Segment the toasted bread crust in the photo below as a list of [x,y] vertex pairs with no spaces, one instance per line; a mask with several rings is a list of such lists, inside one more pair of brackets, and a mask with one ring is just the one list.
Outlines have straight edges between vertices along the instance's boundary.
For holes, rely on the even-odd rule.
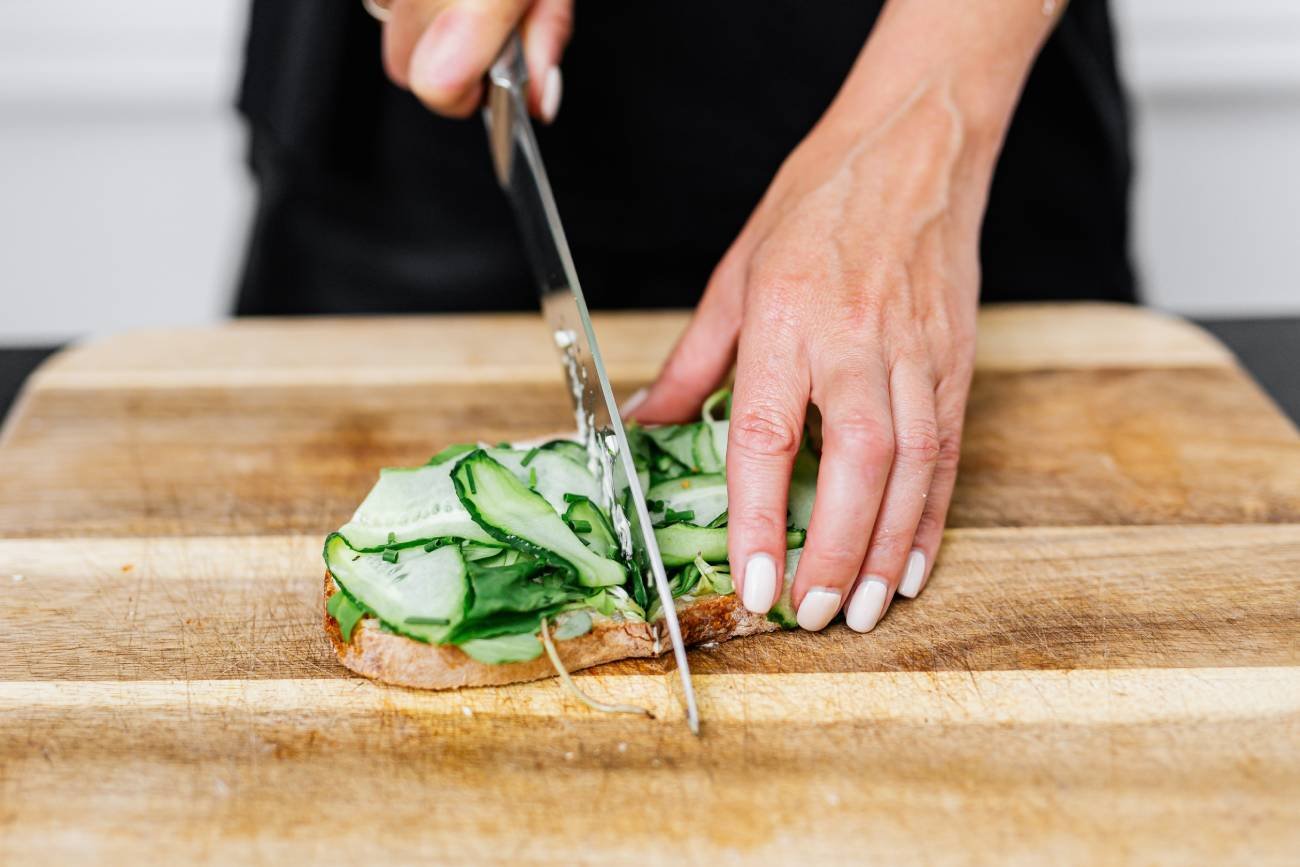
[[[501,664],[480,663],[455,647],[426,644],[381,630],[375,619],[365,618],[355,626],[349,644],[344,642],[336,620],[325,612],[324,628],[343,666],[359,674],[390,684],[427,689],[447,689],[523,682],[554,676],[555,670],[545,655],[529,662]],[[572,671],[622,659],[656,656],[671,651],[668,641],[656,642],[655,627],[645,623],[621,622],[600,622],[584,636],[557,642],[557,650],[566,668]],[[678,617],[686,645],[719,641],[778,630],[779,625],[747,610],[734,595],[709,597],[678,608]],[[324,582],[325,602],[338,590],[328,570]]]

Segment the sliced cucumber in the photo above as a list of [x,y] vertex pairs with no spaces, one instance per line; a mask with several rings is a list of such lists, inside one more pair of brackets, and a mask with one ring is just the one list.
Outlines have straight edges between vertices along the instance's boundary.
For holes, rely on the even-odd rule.
[[559,451],[540,450],[486,449],[487,454],[494,460],[511,471],[519,481],[540,493],[558,514],[563,514],[569,505],[565,500],[565,494],[578,494],[599,502],[600,494],[599,483],[584,463],[578,463]]
[[476,444],[468,443],[458,443],[447,446],[429,459],[427,465],[438,465],[450,462],[454,462],[455,459],[477,448]]
[[796,456],[788,496],[788,507],[794,526],[806,530],[810,525],[816,489],[816,482],[819,466],[817,458],[806,444],[801,447]]
[[696,424],[666,426],[655,428],[646,428],[645,433],[658,447],[691,472],[699,472],[694,449]]
[[687,476],[653,485],[646,494],[647,501],[663,507],[652,511],[652,520],[660,522],[668,512],[681,513],[692,513],[692,517],[684,522],[706,527],[727,510],[728,505],[726,479],[725,475],[716,473]]
[[373,614],[394,631],[417,640],[433,643],[441,642],[464,615],[467,587],[465,564],[458,546],[443,546],[427,552],[420,547],[391,552],[388,559],[383,554],[359,552],[349,547],[344,537],[336,532],[327,539],[324,552],[325,560],[336,583],[357,606]]
[[[655,530],[655,535],[665,567],[678,567],[691,563],[698,556],[710,563],[721,563],[727,561],[727,528],[707,528],[686,524],[675,524]],[[787,532],[786,543],[787,549],[802,547],[805,535],[801,529]]]
[[572,494],[567,497],[570,505],[564,515],[564,520],[592,551],[603,557],[613,559],[619,555],[619,545],[614,530],[604,512],[590,499],[584,496]]
[[786,551],[785,570],[781,594],[767,615],[768,619],[779,624],[786,629],[792,629],[798,627],[796,615],[792,602],[792,591],[795,573],[803,550],[801,547]]
[[517,553],[511,549],[503,548],[494,540],[492,546],[474,542],[465,542],[460,545],[463,558],[468,562],[473,561],[489,561],[503,557],[508,553]]
[[718,468],[715,472],[721,472],[725,471],[729,430],[729,420],[724,419],[720,420],[706,419],[702,424],[709,429],[714,453],[718,462]]
[[580,443],[573,440],[563,439],[556,439],[542,444],[539,448],[543,450],[552,451],[568,458],[581,466],[586,467],[588,460],[588,455],[584,446]]
[[709,423],[701,422],[695,426],[695,432],[693,436],[693,453],[695,460],[694,464],[701,473],[721,473],[725,467],[725,457],[721,457],[715,447],[713,431]]
[[490,664],[501,664],[530,661],[540,656],[544,648],[539,639],[531,633],[509,635],[488,639],[477,639],[466,641],[459,645],[460,649],[477,661]]
[[622,563],[600,556],[591,550],[573,532],[543,496],[529,489],[509,470],[483,450],[478,450],[460,459],[451,477],[458,495],[472,517],[486,533],[504,543],[571,570],[582,585],[594,587],[621,585],[628,577]]
[[[383,629],[423,641],[461,646],[471,658],[501,664],[538,658],[543,649],[535,634],[543,618],[556,617],[556,636],[563,639],[589,630],[595,613],[640,621],[659,604],[643,579],[649,564],[623,562],[613,517],[602,505],[608,494],[590,469],[583,444],[564,438],[532,447],[451,445],[432,457],[426,467],[386,469],[347,525],[327,541],[325,557],[340,590],[327,605],[346,639],[363,616],[375,616]],[[728,510],[725,470],[730,407],[726,390],[710,396],[698,423],[646,429],[630,423],[627,432],[638,481],[649,502],[651,521],[668,525],[654,529],[675,597],[733,593],[727,562]],[[818,459],[806,445],[798,452],[790,485],[787,569],[783,592],[769,616],[786,627],[796,623],[789,595],[815,496]],[[627,520],[635,525],[638,516],[628,506],[630,492],[618,487],[611,494],[625,505]]]
[[388,468],[381,470],[379,479],[348,522],[339,531],[349,546],[359,551],[377,551],[389,547],[408,547],[425,544],[436,539],[452,537],[493,545],[499,544],[473,521],[457,496],[450,478],[452,462],[412,468]]

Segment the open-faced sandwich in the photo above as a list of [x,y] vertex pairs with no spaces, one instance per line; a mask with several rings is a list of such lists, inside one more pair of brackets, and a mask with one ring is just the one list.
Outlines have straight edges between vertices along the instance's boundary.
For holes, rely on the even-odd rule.
[[[525,681],[624,658],[654,656],[670,649],[660,630],[662,608],[649,578],[622,557],[615,529],[582,445],[560,439],[529,447],[452,444],[422,466],[385,469],[350,521],[325,540],[325,627],[343,664],[355,672],[389,683],[435,689]],[[717,641],[795,626],[787,579],[783,596],[766,617],[747,612],[734,594],[727,562],[726,393],[710,398],[701,422],[647,429],[630,426],[628,434],[686,644]],[[805,444],[798,457],[790,489],[787,576],[794,572],[812,507],[818,460]]]

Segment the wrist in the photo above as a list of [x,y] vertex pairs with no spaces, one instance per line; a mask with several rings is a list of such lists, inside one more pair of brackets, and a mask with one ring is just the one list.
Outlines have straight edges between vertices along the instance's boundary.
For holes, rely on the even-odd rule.
[[962,157],[974,168],[991,173],[1025,79],[1042,44],[1065,4],[1060,1],[1048,11],[1041,0],[999,0],[953,3],[949,0],[889,0],[847,79],[821,123],[842,135],[869,135],[911,103],[929,99],[943,105],[960,132]]

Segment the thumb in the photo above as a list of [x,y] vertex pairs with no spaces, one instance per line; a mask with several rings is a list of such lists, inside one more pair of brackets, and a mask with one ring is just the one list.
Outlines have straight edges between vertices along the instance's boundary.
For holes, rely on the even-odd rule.
[[573,0],[536,0],[522,21],[522,38],[529,79],[528,107],[534,116],[549,124],[554,120],[559,108],[562,91],[562,81],[559,63],[572,33],[573,21]]
[[652,424],[688,421],[698,413],[703,402],[726,378],[734,360],[741,317],[745,269],[740,266],[740,258],[734,246],[717,268],[687,328],[673,349],[655,381],[642,398],[629,406],[630,414],[639,422]]

